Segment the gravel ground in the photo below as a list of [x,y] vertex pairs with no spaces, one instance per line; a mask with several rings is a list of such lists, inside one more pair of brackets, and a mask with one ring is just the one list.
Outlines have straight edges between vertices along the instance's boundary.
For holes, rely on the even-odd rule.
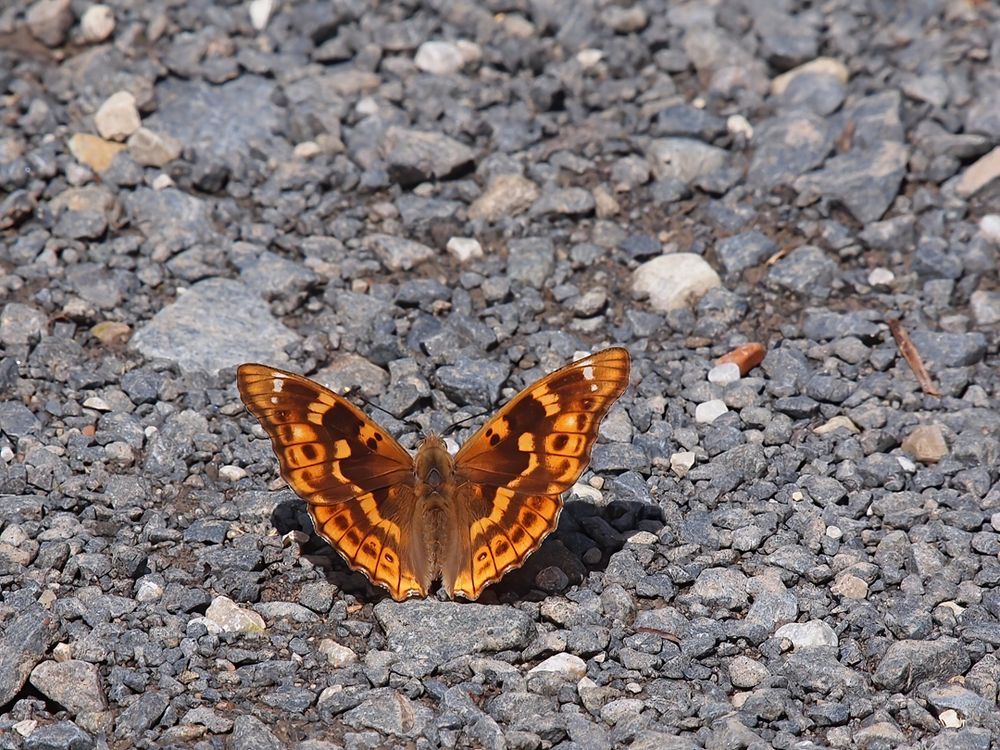
[[[1000,522],[999,361],[1000,10],[983,0],[638,2],[496,1],[363,2],[5,0],[0,6],[0,639],[0,748],[511,748],[984,748],[1000,744]],[[419,433],[494,408],[531,380],[585,352],[616,343],[634,355],[632,385],[604,423],[590,470],[569,496],[558,530],[537,553],[474,604],[431,599],[393,603],[314,536],[302,503],[281,483],[268,441],[236,397],[234,366],[254,359],[351,387],[399,417],[375,417],[411,448]],[[753,341],[764,345],[764,360],[717,368],[716,358]]]

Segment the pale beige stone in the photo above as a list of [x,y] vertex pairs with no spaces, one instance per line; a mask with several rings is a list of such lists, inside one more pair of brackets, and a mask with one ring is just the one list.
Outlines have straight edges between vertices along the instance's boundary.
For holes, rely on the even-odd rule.
[[77,133],[70,138],[68,144],[70,151],[78,161],[97,172],[102,172],[110,166],[116,154],[125,149],[123,144],[111,142],[94,135],[85,133]]
[[141,121],[134,96],[129,91],[118,91],[107,98],[95,114],[95,125],[102,138],[114,141],[124,141],[141,127]]

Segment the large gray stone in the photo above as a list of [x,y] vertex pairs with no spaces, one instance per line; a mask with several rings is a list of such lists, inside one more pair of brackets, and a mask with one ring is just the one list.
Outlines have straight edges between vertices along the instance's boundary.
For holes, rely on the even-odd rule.
[[250,361],[259,361],[280,366],[288,360],[283,348],[298,338],[297,334],[286,327],[272,316],[266,303],[246,286],[236,281],[216,278],[199,282],[179,296],[176,301],[163,309],[132,338],[131,345],[145,356],[173,360],[185,371],[205,371],[213,373],[223,368]]

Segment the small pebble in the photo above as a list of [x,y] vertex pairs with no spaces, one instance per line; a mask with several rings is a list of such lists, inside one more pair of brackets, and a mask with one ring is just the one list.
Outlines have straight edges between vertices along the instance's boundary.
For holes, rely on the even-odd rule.
[[696,406],[695,413],[695,422],[702,424],[710,424],[723,414],[729,410],[725,402],[719,399],[715,399],[700,403]]
[[233,465],[225,465],[219,468],[219,476],[220,478],[230,482],[236,482],[245,478],[248,474],[246,470],[241,467]]
[[719,364],[710,369],[707,376],[708,381],[715,384],[724,386],[738,381],[741,376],[739,365],[733,362],[728,362],[723,364]]
[[84,41],[91,44],[96,44],[104,41],[109,38],[115,29],[116,23],[114,12],[109,6],[102,4],[93,4],[82,15],[80,23]]

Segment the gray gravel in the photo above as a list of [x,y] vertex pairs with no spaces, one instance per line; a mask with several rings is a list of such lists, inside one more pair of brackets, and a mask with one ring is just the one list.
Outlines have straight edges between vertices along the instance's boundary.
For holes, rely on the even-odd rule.
[[[988,748],[1000,745],[1000,482],[999,86],[996,75],[1000,14],[991,2],[573,3],[163,2],[8,0],[0,12],[0,750],[154,747],[345,750],[391,747],[521,750],[724,748]],[[249,359],[271,363],[362,394],[393,414],[372,413],[406,445],[469,417],[453,435],[461,443],[487,413],[541,374],[604,345],[628,346],[634,358],[632,385],[602,426],[590,470],[568,496],[558,529],[524,565],[487,590],[478,602],[390,601],[314,535],[302,503],[279,480],[271,447],[236,397],[234,366]],[[734,382],[711,372],[718,358],[751,341],[764,345],[765,359]],[[899,318],[940,395],[924,392],[889,329]]]

